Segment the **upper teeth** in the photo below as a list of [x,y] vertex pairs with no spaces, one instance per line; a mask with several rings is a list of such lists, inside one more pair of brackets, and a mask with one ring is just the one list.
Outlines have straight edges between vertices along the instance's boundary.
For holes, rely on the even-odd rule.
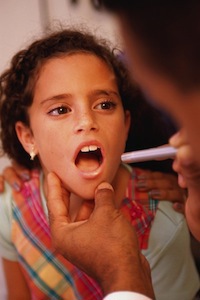
[[91,145],[89,146],[84,146],[81,150],[81,152],[87,152],[91,151],[95,151],[99,148],[95,145]]

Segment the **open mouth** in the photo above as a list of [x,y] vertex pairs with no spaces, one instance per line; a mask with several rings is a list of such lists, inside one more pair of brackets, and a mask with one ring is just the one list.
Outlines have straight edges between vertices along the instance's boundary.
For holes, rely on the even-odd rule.
[[91,172],[97,170],[102,163],[103,162],[103,158],[102,153],[100,148],[95,145],[92,145],[88,146],[84,146],[79,152],[75,160],[75,163],[77,167],[80,170],[84,172]]

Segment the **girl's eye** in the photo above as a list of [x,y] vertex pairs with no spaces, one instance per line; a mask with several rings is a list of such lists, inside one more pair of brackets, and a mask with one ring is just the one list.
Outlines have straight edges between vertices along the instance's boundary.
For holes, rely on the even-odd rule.
[[70,112],[72,110],[70,108],[61,106],[62,107],[58,107],[54,109],[52,109],[49,113],[50,115],[54,115],[55,116],[65,114]]
[[115,108],[116,107],[116,103],[115,103],[111,101],[105,101],[99,104],[94,108],[98,109],[105,110],[110,110]]

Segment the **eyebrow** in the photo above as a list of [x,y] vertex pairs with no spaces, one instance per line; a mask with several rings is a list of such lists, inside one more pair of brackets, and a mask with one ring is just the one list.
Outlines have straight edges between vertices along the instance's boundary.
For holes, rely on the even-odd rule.
[[99,90],[95,90],[90,93],[91,96],[95,96],[106,95],[104,96],[114,95],[118,97],[121,95],[117,92],[113,90],[105,89],[97,89]]
[[[92,96],[108,96],[113,95],[119,97],[120,97],[120,94],[117,92],[113,90],[105,89],[97,89],[99,90],[95,90],[89,93],[90,98]],[[47,98],[41,101],[41,104],[43,104],[48,101],[69,99],[70,97],[71,99],[72,95],[67,93],[63,93],[63,94],[54,95]]]
[[60,100],[67,99],[71,97],[71,94],[63,93],[65,94],[62,94],[54,95],[44,99],[44,100],[41,101],[41,104],[43,104],[48,101],[55,100]]

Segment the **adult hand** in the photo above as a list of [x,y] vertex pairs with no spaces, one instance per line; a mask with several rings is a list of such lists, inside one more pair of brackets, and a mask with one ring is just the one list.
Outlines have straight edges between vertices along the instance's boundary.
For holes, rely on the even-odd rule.
[[177,154],[173,164],[173,168],[178,174],[178,181],[180,186],[184,188],[190,186],[198,187],[199,186],[200,178],[200,165],[195,161],[192,149],[188,141],[186,131],[182,130],[177,133],[170,139],[170,143],[173,147],[177,148]]
[[186,202],[185,211],[187,221],[191,231],[196,239],[200,240],[200,165],[195,161],[192,149],[188,142],[186,131],[182,130],[180,132],[173,136],[170,140],[171,145],[177,148],[177,154],[175,159],[173,165],[174,170],[178,173],[178,181],[181,187],[187,187],[188,191],[188,197]]
[[162,201],[162,200],[169,201],[173,203],[173,207],[177,212],[182,213],[184,214],[185,210],[186,193],[186,189],[179,186],[177,177],[176,175],[160,172],[151,171],[147,170],[144,170],[140,175],[137,182],[137,189],[141,191],[145,191],[148,192],[150,197],[157,200]]
[[136,234],[133,228],[121,213],[115,208],[114,201],[114,192],[109,183],[103,183],[98,186],[95,193],[94,209],[90,215],[86,220],[72,222],[69,215],[70,193],[63,188],[59,179],[55,174],[51,173],[48,176],[48,202],[49,218],[52,236],[55,247],[63,256],[96,280],[100,285],[105,295],[114,291],[124,290],[137,292],[145,295],[149,297],[154,298],[153,288],[151,282],[150,269],[148,263],[144,257],[140,252],[138,245]]

